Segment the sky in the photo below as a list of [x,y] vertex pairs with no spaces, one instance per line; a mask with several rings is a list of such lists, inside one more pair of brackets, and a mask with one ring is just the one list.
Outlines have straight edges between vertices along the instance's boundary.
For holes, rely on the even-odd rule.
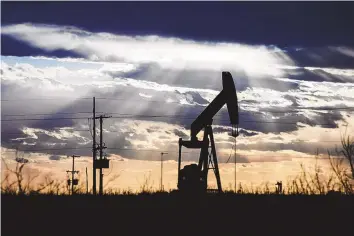
[[[52,174],[65,179],[65,168],[70,168],[70,160],[67,155],[81,155],[78,166],[82,173],[86,167],[92,172],[92,140],[91,133],[92,97],[96,97],[96,111],[113,117],[104,120],[105,153],[111,160],[112,166],[104,172],[106,181],[117,173],[120,177],[109,184],[116,187],[138,189],[145,176],[151,175],[153,185],[158,187],[160,151],[166,151],[165,181],[168,188],[176,188],[178,138],[188,139],[192,122],[222,89],[221,72],[228,71],[232,74],[238,96],[240,116],[240,134],[236,140],[237,182],[249,184],[285,180],[299,171],[299,162],[313,163],[316,151],[324,156],[338,144],[343,132],[354,133],[354,32],[351,25],[354,20],[354,4],[350,2],[205,2],[1,2],[1,139],[2,155],[7,162],[14,164],[15,149],[22,150],[30,161],[29,170]],[[235,154],[233,150],[234,138],[230,136],[231,129],[226,106],[214,117],[213,126],[223,186],[233,184]],[[183,160],[187,163],[196,161],[199,155],[196,151],[184,149]]]

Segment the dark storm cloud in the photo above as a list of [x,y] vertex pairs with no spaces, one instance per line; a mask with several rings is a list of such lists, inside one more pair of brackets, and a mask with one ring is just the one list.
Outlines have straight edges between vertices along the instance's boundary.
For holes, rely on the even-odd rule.
[[[231,133],[231,128],[228,126],[216,126],[218,127],[213,127],[213,132],[216,133],[223,133],[228,132],[226,133]],[[257,132],[253,132],[248,130],[242,129],[244,128],[239,128],[239,135],[247,137],[252,136],[254,136],[258,134]],[[230,141],[234,141],[232,137],[230,140]]]
[[[131,148],[132,146],[131,142],[127,140],[127,137],[129,137],[129,133],[125,132],[123,133],[105,133],[104,136],[104,141],[107,147],[114,148],[118,148],[117,150],[112,150],[113,153],[121,154],[119,150],[118,149],[127,148]],[[138,138],[139,140],[142,139],[146,139],[146,137],[141,135],[139,137],[135,137]]]
[[[186,92],[183,94],[187,95],[188,100],[194,102],[198,104],[204,105],[208,105],[209,103],[209,101],[205,99],[197,92],[189,91],[191,92]],[[191,96],[188,96],[189,95]]]
[[[75,58],[79,58],[80,56],[78,53],[68,50],[59,49],[51,51],[47,51],[39,48],[34,47],[28,44],[23,44],[22,42],[15,39],[6,35],[1,35],[1,55],[22,56],[36,56],[34,55],[43,56],[53,57],[64,58],[70,57]],[[1,10],[1,14],[5,11]]]
[[218,127],[213,127],[213,132],[216,133],[230,132],[230,128],[223,126],[216,126]]
[[[2,137],[2,146],[8,148],[12,148],[16,147],[20,150],[24,150],[31,151],[47,153],[55,155],[66,155],[69,153],[74,153],[78,155],[87,155],[89,156],[93,154],[90,147],[92,144],[91,139],[92,139],[89,132],[78,132],[79,136],[77,137],[69,137],[61,135],[59,131],[55,132],[53,131],[48,134],[43,133],[43,131],[33,131],[38,138],[35,138],[25,134],[16,136],[22,139],[12,140],[15,139],[11,136],[6,136],[4,140]],[[125,154],[118,150],[124,148],[132,148],[131,144],[126,138],[130,135],[127,133],[104,133],[104,142],[107,147],[114,148],[109,151],[118,154]],[[34,141],[34,145],[30,144]],[[139,138],[143,138],[140,135]],[[72,131],[67,131],[70,133]]]
[[[291,150],[296,152],[305,153],[313,155],[318,151],[320,155],[321,154],[327,154],[327,151],[335,148],[335,144],[329,143],[325,143],[317,142],[315,143],[307,142],[281,143],[268,142],[264,141],[264,142],[260,141],[262,142],[258,142],[255,144],[237,144],[237,148],[240,150],[247,150],[268,151],[273,151],[275,152],[283,150]],[[266,160],[266,156],[264,160],[265,162]]]
[[343,120],[343,117],[340,111],[331,111],[327,113],[317,113],[316,116],[310,118],[312,119],[308,121],[308,124],[313,125],[323,124],[325,125],[320,125],[321,127],[328,128],[338,128],[338,125],[334,122],[336,121]]
[[244,129],[240,129],[239,132],[240,135],[247,136],[254,136],[258,134],[255,132],[248,131]]
[[[200,41],[218,41],[229,42],[234,41],[255,44],[279,45],[285,47],[293,46],[306,47],[315,47],[333,45],[354,45],[353,41],[354,35],[351,29],[354,15],[353,2],[273,2],[269,3],[261,2],[256,3],[248,2],[210,2],[206,3],[194,2],[47,2],[2,2],[2,24],[11,24],[27,22],[66,25],[74,25],[95,32],[114,32],[125,35],[161,35],[192,39]],[[10,55],[20,54],[33,55],[35,51],[24,50],[17,45],[10,47],[8,42],[2,42],[3,53]],[[85,14],[81,14],[84,8]]]
[[347,54],[343,53],[344,50],[350,51],[354,50],[352,48],[330,47],[334,44],[329,44],[324,47],[305,47],[300,50],[296,48],[289,48],[286,52],[288,56],[293,59],[296,64],[301,67],[323,67],[344,68],[342,69],[349,68],[354,68],[354,57]]
[[[240,117],[240,134],[244,133],[243,134],[247,136],[251,136],[255,134],[253,131],[265,133],[272,133],[289,132],[297,130],[298,128],[297,122],[299,122],[313,126],[319,125],[324,128],[338,128],[336,122],[344,119],[340,111],[331,111],[327,113],[316,112],[309,118],[307,113],[299,111],[300,112],[284,113],[285,114],[278,113],[272,114],[272,112],[266,113],[264,115],[257,113],[243,111]],[[214,119],[216,124],[229,125],[229,119],[227,111],[223,110],[224,111],[217,113],[221,116]],[[273,119],[274,115],[277,119],[275,120]]]
[[58,160],[65,159],[68,157],[65,157],[57,155],[52,155],[48,157],[50,158],[48,159],[53,160]]
[[188,137],[188,135],[181,131],[177,129],[174,129],[173,132],[174,134],[183,139],[187,139]]
[[324,69],[319,68],[310,70],[305,68],[297,68],[295,69],[284,69],[287,75],[287,78],[297,80],[304,81],[325,82],[345,83],[346,82],[353,83],[354,81],[354,80],[353,76],[343,75],[338,75],[331,73],[326,72]]

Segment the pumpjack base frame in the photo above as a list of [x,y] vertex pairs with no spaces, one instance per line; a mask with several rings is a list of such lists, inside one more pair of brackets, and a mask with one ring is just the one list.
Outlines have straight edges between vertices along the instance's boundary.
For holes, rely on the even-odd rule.
[[[214,191],[207,188],[207,184],[208,174],[209,169],[213,169],[216,178],[217,186],[217,190],[220,194],[222,191],[221,181],[220,177],[218,164],[214,138],[211,125],[204,126],[204,134],[203,141],[195,140],[185,140],[179,139],[179,148],[178,171],[178,188],[182,187],[181,166],[181,152],[182,146],[189,148],[201,149],[198,165],[199,170],[203,179],[204,186],[202,187],[203,191],[207,192]],[[211,149],[209,152],[209,147]]]

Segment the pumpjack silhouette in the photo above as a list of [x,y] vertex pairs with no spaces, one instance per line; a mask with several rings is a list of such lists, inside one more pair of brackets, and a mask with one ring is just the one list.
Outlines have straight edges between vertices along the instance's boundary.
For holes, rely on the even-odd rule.
[[[190,140],[185,140],[179,139],[178,179],[178,188],[180,192],[189,193],[204,193],[208,191],[207,185],[208,173],[209,169],[213,170],[216,178],[217,186],[217,190],[220,194],[222,192],[222,188],[215,145],[212,127],[213,118],[220,109],[226,104],[232,128],[231,135],[236,138],[239,134],[238,129],[239,120],[238,101],[234,82],[230,72],[222,72],[222,79],[223,89],[196,119],[191,125],[190,136]],[[187,165],[181,170],[181,154],[182,146],[189,148],[201,149],[198,165],[196,164]],[[204,135],[203,140],[198,140],[197,136],[201,130],[204,130]]]

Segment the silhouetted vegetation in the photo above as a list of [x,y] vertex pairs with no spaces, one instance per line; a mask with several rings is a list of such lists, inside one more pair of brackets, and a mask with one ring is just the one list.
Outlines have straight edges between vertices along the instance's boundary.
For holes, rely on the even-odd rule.
[[[334,157],[328,150],[328,158],[332,172],[325,176],[321,173],[321,169],[318,163],[318,155],[314,156],[316,161],[312,172],[307,170],[305,166],[301,163],[301,173],[293,179],[287,182],[281,192],[277,191],[274,183],[266,183],[260,186],[255,187],[251,186],[245,186],[240,183],[237,188],[235,194],[246,194],[267,195],[272,194],[295,195],[317,195],[334,194],[332,193],[350,195],[354,193],[354,171],[353,167],[354,157],[354,139],[349,136],[343,136],[342,140],[342,146],[340,149],[336,148]],[[33,187],[32,182],[39,177],[39,175],[24,171],[28,161],[18,152],[16,152],[16,165],[14,169],[10,169],[4,160],[5,170],[4,177],[1,184],[2,195],[36,195],[40,194],[59,195],[66,195],[70,193],[65,181],[53,180],[50,175],[46,175],[41,183]],[[144,180],[141,184],[140,191],[132,191],[131,189],[121,190],[111,188],[107,188],[108,184],[119,178],[119,174],[115,174],[105,183],[104,190],[104,194],[111,195],[129,195],[150,194],[159,193],[160,191],[153,188],[153,183],[151,179],[151,175],[145,176]],[[87,194],[85,184],[81,181],[80,185],[75,187],[74,194]],[[229,190],[225,190],[224,193],[235,193],[229,186]]]
[[[299,232],[314,230],[315,235],[325,232],[335,236],[348,231],[346,226],[352,225],[352,212],[354,212],[353,175],[349,157],[353,158],[353,140],[346,138],[342,144],[342,149],[336,149],[336,157],[328,152],[332,173],[326,177],[321,174],[321,170],[316,161],[313,171],[309,171],[305,166],[301,164],[301,173],[292,180],[281,190],[276,191],[274,183],[266,183],[257,187],[238,185],[236,192],[230,188],[222,194],[190,195],[184,195],[174,191],[168,192],[155,191],[152,187],[151,175],[145,176],[139,191],[125,190],[119,190],[107,188],[107,184],[120,176],[116,175],[107,181],[104,196],[95,196],[86,193],[86,187],[82,184],[76,187],[74,196],[70,196],[65,181],[53,180],[50,175],[45,176],[41,184],[33,185],[33,181],[40,176],[25,171],[28,161],[17,161],[14,169],[9,169],[5,162],[4,177],[1,184],[2,194],[2,235],[51,235],[55,233],[63,235],[105,235],[118,234],[129,235],[137,233],[144,234],[172,231],[184,235],[186,231],[194,230],[198,231],[198,235],[205,233],[223,234],[223,232],[233,232],[233,228],[237,228],[238,233],[243,231],[245,235],[250,235],[254,230],[264,233],[264,229],[274,228],[278,230],[283,226]],[[210,226],[204,223],[210,221]],[[293,228],[294,221],[297,226]]]

